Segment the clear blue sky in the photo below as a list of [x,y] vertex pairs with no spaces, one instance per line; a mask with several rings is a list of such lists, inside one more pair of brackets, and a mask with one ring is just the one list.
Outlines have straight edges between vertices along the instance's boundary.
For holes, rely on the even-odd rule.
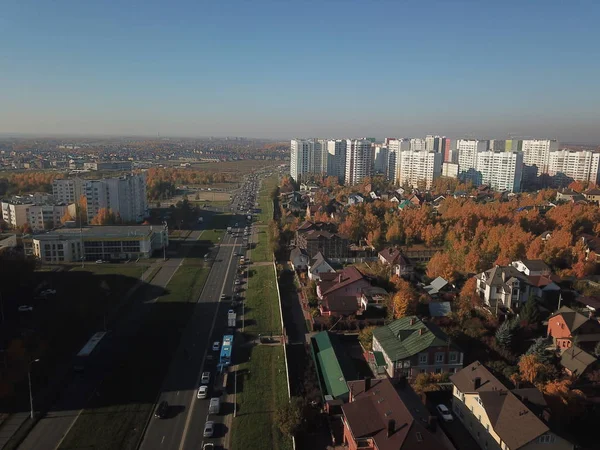
[[229,1],[3,0],[0,12],[0,133],[76,133],[190,136],[227,135],[288,138],[295,136],[416,136],[430,133],[500,138],[508,134],[556,138],[567,141],[600,143],[600,1],[393,0]]

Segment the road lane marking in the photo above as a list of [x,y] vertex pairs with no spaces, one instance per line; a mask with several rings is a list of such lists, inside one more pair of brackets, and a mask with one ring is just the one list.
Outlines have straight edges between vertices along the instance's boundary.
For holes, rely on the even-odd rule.
[[[179,447],[179,450],[183,450],[185,443],[187,434],[191,421],[193,415],[193,411],[196,404],[192,398],[186,419]],[[232,265],[233,256],[233,252],[232,250],[229,261],[223,282],[221,290],[221,295],[225,289],[226,282],[228,274]],[[212,336],[215,326],[219,308],[219,303],[221,303],[221,300],[219,296],[213,320],[209,334],[209,342],[210,340],[210,336]],[[207,344],[202,360],[201,364],[201,368],[195,385],[199,385],[207,354],[209,349]],[[237,237],[234,241],[237,242]]]
[[161,440],[161,446],[163,444],[165,439],[165,435],[164,434]]

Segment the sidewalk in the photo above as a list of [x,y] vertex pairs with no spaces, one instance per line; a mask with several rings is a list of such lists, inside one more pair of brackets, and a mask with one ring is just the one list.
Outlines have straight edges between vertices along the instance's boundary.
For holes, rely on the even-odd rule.
[[[11,448],[15,448],[18,443],[22,441],[41,417],[37,417],[31,422],[29,412],[19,412],[2,418],[0,422],[0,449]],[[46,409],[55,401],[58,394],[64,386],[66,378],[71,372],[71,364],[69,360],[69,363],[57,368],[54,379],[49,384],[43,391],[36,394],[38,405],[45,405],[36,409],[40,412]],[[108,323],[117,315],[120,308],[127,303],[129,299],[136,291],[139,287],[143,285],[152,274],[156,267],[162,267],[163,261],[157,260],[147,268],[135,285],[130,288],[124,296],[122,300],[110,313],[108,319]],[[154,278],[160,272],[160,268],[154,275]]]

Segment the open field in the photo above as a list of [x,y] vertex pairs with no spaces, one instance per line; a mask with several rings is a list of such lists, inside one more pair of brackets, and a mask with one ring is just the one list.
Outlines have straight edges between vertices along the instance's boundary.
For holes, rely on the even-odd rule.
[[245,326],[244,331],[251,334],[267,333],[272,333],[277,336],[282,332],[278,301],[277,290],[275,275],[272,265],[264,266],[250,266],[249,270],[248,289],[246,295]]
[[106,275],[117,274],[128,277],[140,278],[144,271],[150,267],[150,264],[131,263],[127,264],[102,264],[86,263],[83,268],[79,265],[71,267],[71,272],[82,271],[90,272],[96,275]]
[[225,230],[221,229],[211,229],[205,230],[203,233],[201,238],[202,240],[211,241],[212,243],[216,243],[220,242],[225,234]]
[[240,350],[240,360],[247,361],[239,365],[237,381],[237,402],[238,406],[237,415],[233,420],[232,429],[232,450],[261,450],[268,448],[275,450],[291,450],[292,443],[290,438],[282,435],[274,421],[274,413],[278,407],[288,401],[284,355],[282,346],[259,346],[250,348],[246,347]]
[[266,167],[276,167],[282,163],[281,161],[265,160],[241,160],[239,161],[211,162],[200,162],[192,164],[192,168],[202,170],[222,172],[238,172],[242,174],[246,174],[256,170],[265,168]]

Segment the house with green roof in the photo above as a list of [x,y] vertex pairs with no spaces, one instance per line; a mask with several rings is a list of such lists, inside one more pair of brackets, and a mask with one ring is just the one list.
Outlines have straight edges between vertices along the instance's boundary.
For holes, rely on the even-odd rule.
[[414,378],[420,373],[455,373],[463,367],[463,351],[438,327],[432,323],[423,321],[416,316],[407,316],[382,327],[376,328],[373,333],[373,351],[382,353],[386,363],[387,374],[392,378],[398,378],[403,377]]
[[347,381],[353,381],[359,379],[358,374],[352,361],[348,354],[344,349],[337,336],[327,331],[323,331],[311,337],[311,352],[316,368],[322,395],[324,397],[328,395],[335,399],[339,399],[343,401],[348,401],[349,392]]

